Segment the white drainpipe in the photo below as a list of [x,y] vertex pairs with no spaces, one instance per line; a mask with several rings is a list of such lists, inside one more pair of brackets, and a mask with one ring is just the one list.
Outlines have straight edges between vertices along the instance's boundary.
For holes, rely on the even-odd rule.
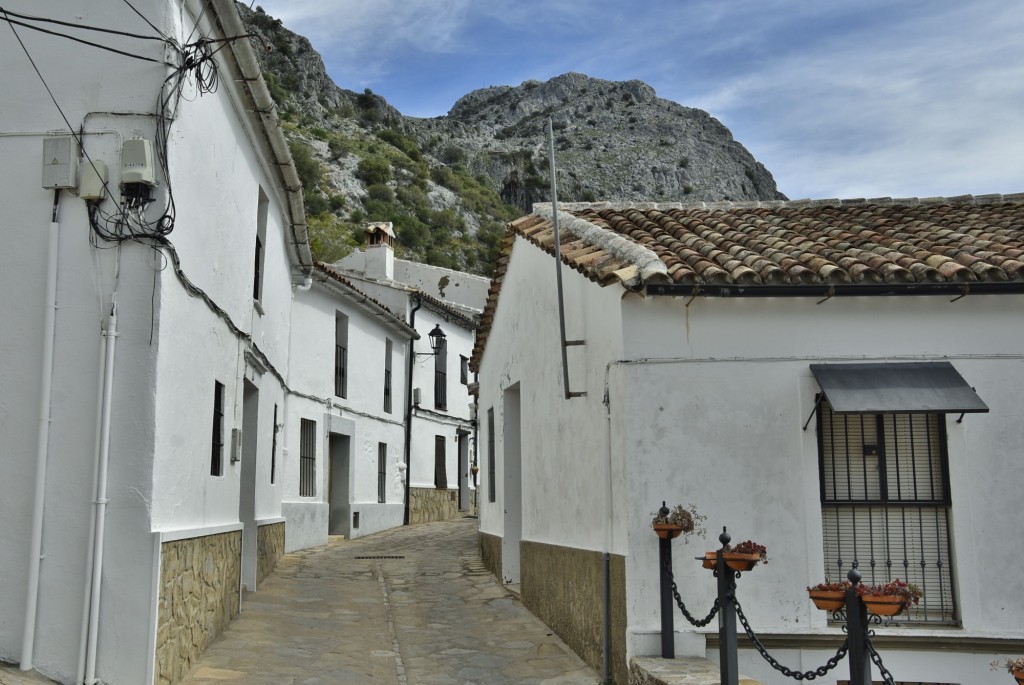
[[57,301],[57,287],[59,236],[58,209],[60,190],[55,190],[52,215],[48,233],[46,296],[44,308],[43,350],[40,389],[40,416],[38,430],[34,506],[31,524],[31,535],[28,586],[20,668],[26,671],[32,669],[40,571],[42,552],[42,535],[48,453],[48,447]]
[[[80,645],[78,663],[76,671],[77,683],[84,683],[87,653],[87,646],[91,596],[92,592],[92,578],[94,547],[96,527],[96,519],[94,513],[90,518],[90,527],[88,541],[85,580],[83,594],[82,620],[80,630]],[[94,477],[89,494],[94,495],[97,489],[99,475],[98,470],[100,458],[101,440],[101,431],[104,401],[106,353],[107,347],[106,339],[104,336],[101,344],[98,364],[99,374],[99,381],[97,385],[95,442],[94,447]]]
[[96,682],[95,673],[104,543],[107,483],[107,469],[109,458],[111,413],[115,349],[116,345],[117,329],[116,295],[114,296],[104,335],[105,341],[105,360],[103,366],[103,384],[98,463],[96,468],[97,482],[95,497],[95,537],[93,543],[91,581],[91,594],[89,610],[88,635],[84,684],[91,685]]

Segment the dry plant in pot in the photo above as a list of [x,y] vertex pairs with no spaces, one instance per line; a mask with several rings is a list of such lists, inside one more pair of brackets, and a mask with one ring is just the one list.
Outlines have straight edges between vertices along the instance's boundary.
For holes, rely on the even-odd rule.
[[690,504],[688,508],[684,508],[681,504],[669,509],[663,500],[663,505],[652,521],[652,527],[660,538],[673,539],[683,534],[685,544],[690,535],[705,536],[706,532],[702,525],[706,518],[698,513],[694,505]]
[[915,584],[909,584],[897,578],[884,584],[867,586],[862,584],[857,586],[857,591],[869,612],[881,616],[891,616],[899,614],[910,607],[918,604],[923,594],[922,590]]
[[846,591],[850,589],[853,585],[848,581],[840,582],[826,582],[807,587],[807,590],[812,601],[818,609],[828,611],[836,611],[842,609],[845,604]]
[[1001,662],[998,660],[991,662],[992,670],[998,670],[1004,668],[1014,677],[1019,685],[1024,685],[1024,657],[1019,657],[1015,658],[1008,658]]

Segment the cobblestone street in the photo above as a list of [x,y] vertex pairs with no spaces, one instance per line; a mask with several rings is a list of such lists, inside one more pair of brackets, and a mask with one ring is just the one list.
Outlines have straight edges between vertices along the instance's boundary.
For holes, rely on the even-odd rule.
[[[476,519],[402,527],[351,541],[337,539],[326,546],[284,556],[258,592],[244,597],[241,614],[182,682],[188,685],[238,684],[253,685],[345,685],[349,684],[422,685],[594,685],[600,678],[499,584],[481,564],[476,541]],[[0,666],[0,683],[15,685],[49,682],[10,666]]]
[[258,685],[327,685],[357,683],[456,685],[481,684],[592,685],[600,680],[550,630],[498,585],[480,562],[476,541],[476,520],[467,520],[411,526],[285,556],[257,593],[245,597],[242,613],[184,682],[193,685],[234,682]]

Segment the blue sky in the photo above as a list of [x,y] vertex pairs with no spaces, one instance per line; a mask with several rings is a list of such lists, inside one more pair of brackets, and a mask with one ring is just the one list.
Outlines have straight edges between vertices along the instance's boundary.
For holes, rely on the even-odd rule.
[[463,94],[490,85],[517,85],[527,79],[543,80],[572,70],[608,80],[643,79],[662,97],[711,112],[774,174],[780,190],[792,198],[894,197],[1023,192],[1024,181],[1024,3],[995,0],[651,0],[299,0],[258,0],[257,4],[312,41],[337,85],[353,90],[372,89],[409,116],[440,116]]

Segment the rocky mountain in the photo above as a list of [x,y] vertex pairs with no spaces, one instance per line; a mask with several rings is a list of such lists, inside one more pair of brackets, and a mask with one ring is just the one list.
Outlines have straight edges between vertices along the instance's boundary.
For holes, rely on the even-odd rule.
[[485,274],[490,272],[504,223],[530,211],[533,202],[550,200],[548,119],[553,130],[559,201],[672,201],[782,199],[770,172],[733,138],[728,129],[708,113],[657,97],[653,88],[640,81],[612,82],[570,72],[545,82],[527,81],[517,86],[491,86],[460,97],[446,116],[425,119],[405,116],[370,90],[358,93],[340,88],[329,78],[321,58],[307,39],[290,31],[258,7],[254,11],[238,3],[239,12],[249,28],[305,186],[314,252],[327,262],[338,258],[361,241],[364,221],[394,221],[404,257]]

